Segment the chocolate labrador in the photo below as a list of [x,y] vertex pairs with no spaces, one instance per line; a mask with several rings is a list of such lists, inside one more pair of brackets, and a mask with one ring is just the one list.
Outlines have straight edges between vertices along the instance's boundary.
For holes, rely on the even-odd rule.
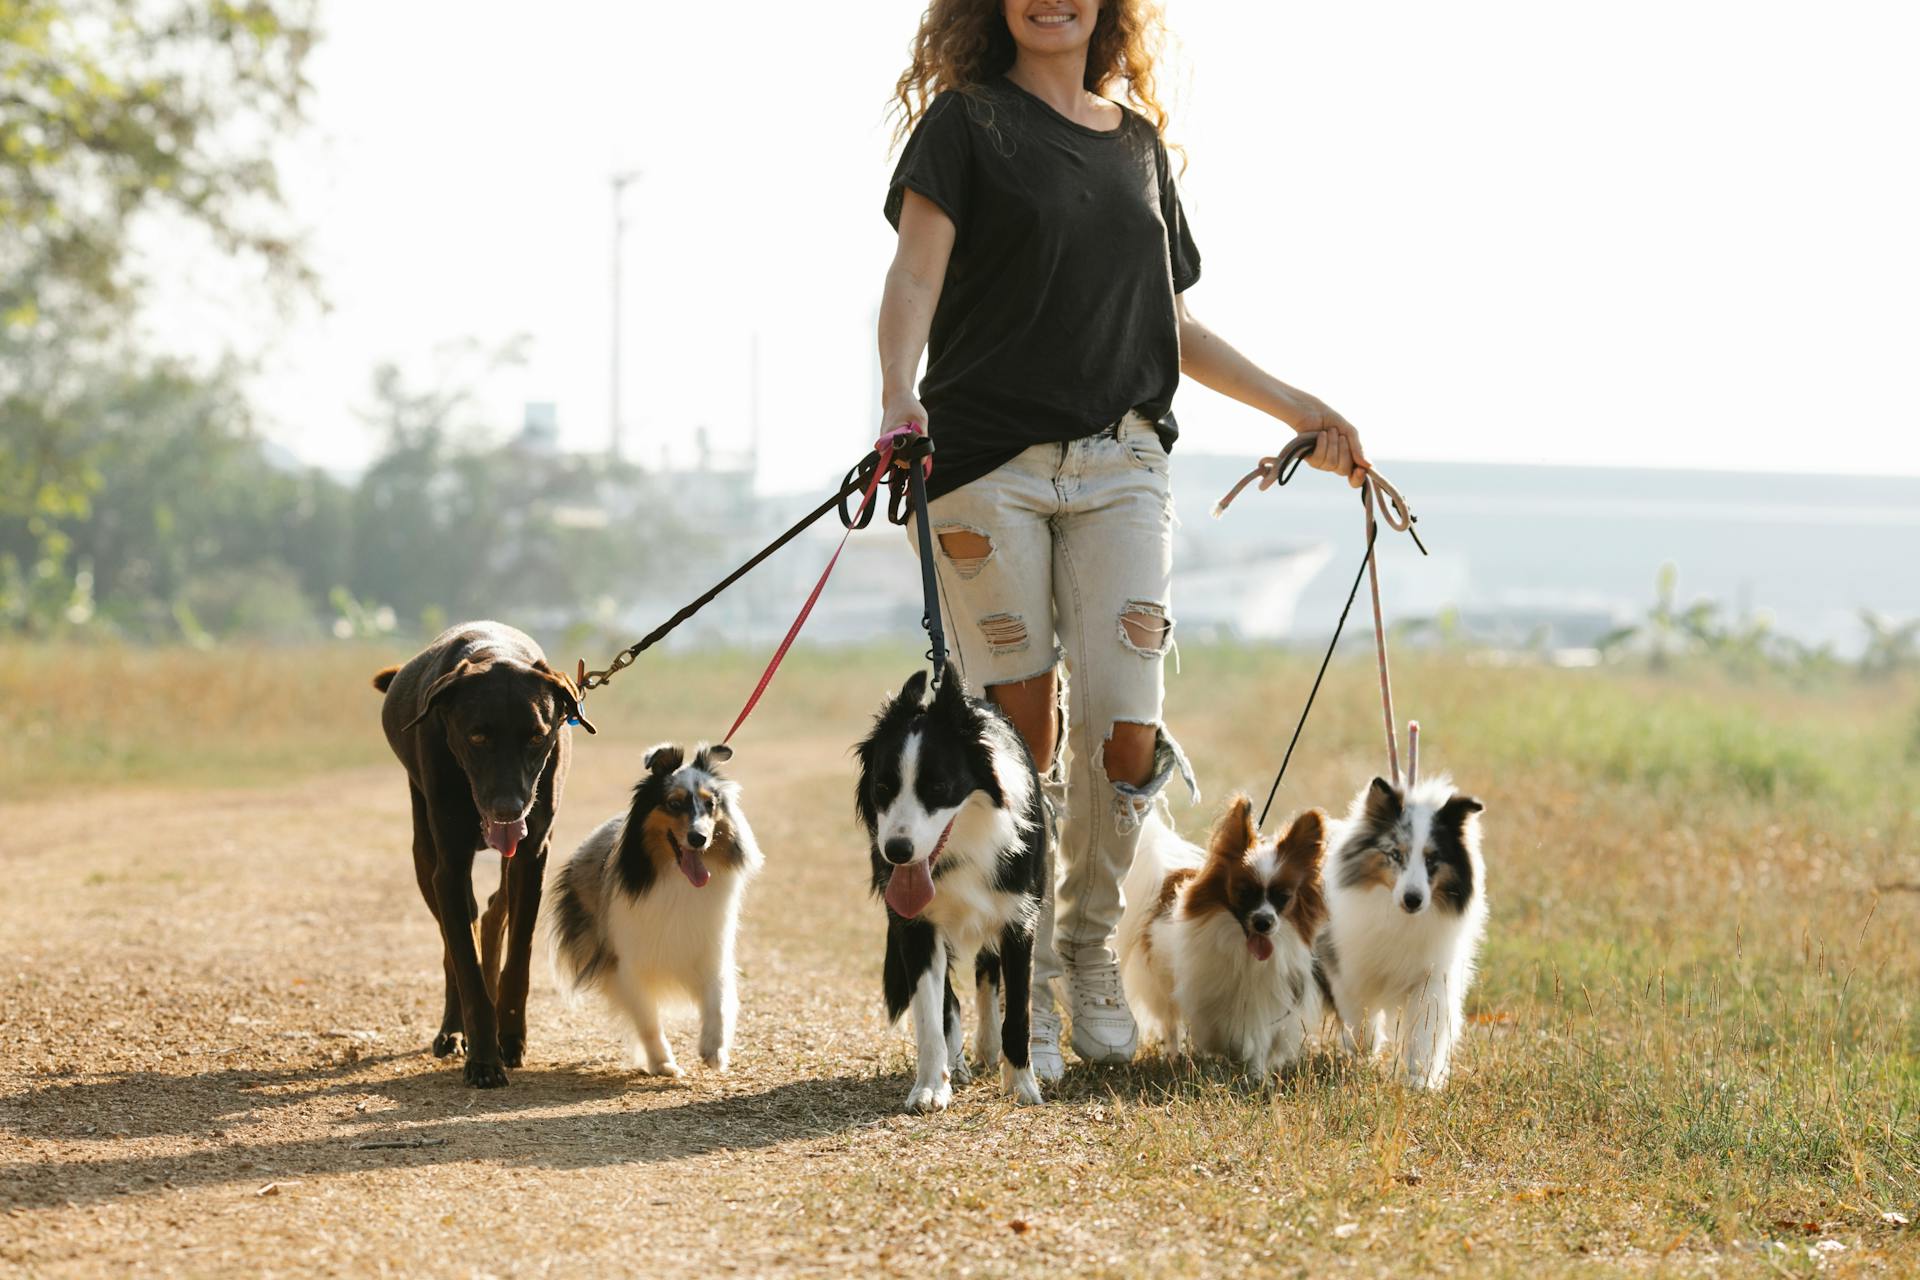
[[[507,1084],[506,1067],[519,1067],[524,1053],[530,956],[550,835],[570,760],[570,717],[592,734],[573,682],[547,665],[539,645],[518,630],[495,622],[471,622],[447,630],[407,663],[378,672],[372,684],[386,694],[381,718],[390,746],[407,771],[413,818],[413,850],[417,882],[442,931],[446,987],[443,1022],[432,1049],[445,1057],[466,1042],[465,1083],[487,1089]],[[503,857],[501,881],[481,918],[472,888],[472,857],[485,846]]]

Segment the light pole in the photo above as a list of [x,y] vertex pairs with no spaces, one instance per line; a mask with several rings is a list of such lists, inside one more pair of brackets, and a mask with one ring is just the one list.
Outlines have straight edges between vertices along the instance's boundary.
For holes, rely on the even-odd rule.
[[621,380],[623,301],[623,242],[626,225],[623,206],[624,189],[642,176],[637,169],[611,174],[612,214],[611,322],[609,456],[616,461],[622,456],[623,436]]

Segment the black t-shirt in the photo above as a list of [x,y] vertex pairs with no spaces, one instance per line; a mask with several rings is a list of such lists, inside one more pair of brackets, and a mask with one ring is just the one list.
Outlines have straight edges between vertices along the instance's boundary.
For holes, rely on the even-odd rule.
[[1131,409],[1157,424],[1169,449],[1177,430],[1169,410],[1180,372],[1175,296],[1199,279],[1200,260],[1182,212],[1164,145],[1147,119],[1123,107],[1120,127],[1107,133],[1080,126],[1003,78],[969,92],[937,95],[904,147],[887,195],[884,213],[897,230],[905,190],[911,189],[938,205],[955,224],[956,237],[930,330],[927,371],[919,389],[937,449],[929,496],[947,493],[988,473],[1032,444],[1079,439],[1113,425]]

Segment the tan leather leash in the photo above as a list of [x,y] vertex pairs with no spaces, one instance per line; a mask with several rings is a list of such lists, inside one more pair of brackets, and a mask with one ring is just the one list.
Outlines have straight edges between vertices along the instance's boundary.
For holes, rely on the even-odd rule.
[[[1397,487],[1368,464],[1359,491],[1365,519],[1366,546],[1363,560],[1258,822],[1263,826],[1327,669],[1363,577],[1369,580],[1390,776],[1397,787],[1402,783],[1375,551],[1379,523],[1410,536],[1423,555],[1429,554],[1413,527],[1417,521]],[[1261,459],[1212,509],[1218,519],[1248,485],[1257,481],[1261,490],[1287,484],[1304,460],[1317,447],[1319,432],[1298,434],[1275,455]],[[1408,783],[1411,787],[1416,760],[1418,722],[1409,724]]]

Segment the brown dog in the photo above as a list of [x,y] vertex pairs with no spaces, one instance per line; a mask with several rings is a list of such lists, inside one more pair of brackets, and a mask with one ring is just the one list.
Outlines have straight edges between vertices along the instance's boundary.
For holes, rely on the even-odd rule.
[[[519,630],[494,622],[471,622],[447,630],[407,663],[378,672],[372,684],[386,695],[381,719],[390,745],[407,771],[414,826],[413,849],[417,881],[441,929],[444,947],[445,1011],[432,1051],[443,1058],[466,1041],[465,1080],[471,1086],[490,1088],[507,1084],[504,1066],[519,1066],[524,1055],[530,956],[552,823],[557,813],[570,758],[569,717],[594,732],[580,712],[580,697],[572,681],[548,666],[538,645]],[[481,847],[491,847],[503,857],[501,882],[481,920],[472,889],[472,859]]]

